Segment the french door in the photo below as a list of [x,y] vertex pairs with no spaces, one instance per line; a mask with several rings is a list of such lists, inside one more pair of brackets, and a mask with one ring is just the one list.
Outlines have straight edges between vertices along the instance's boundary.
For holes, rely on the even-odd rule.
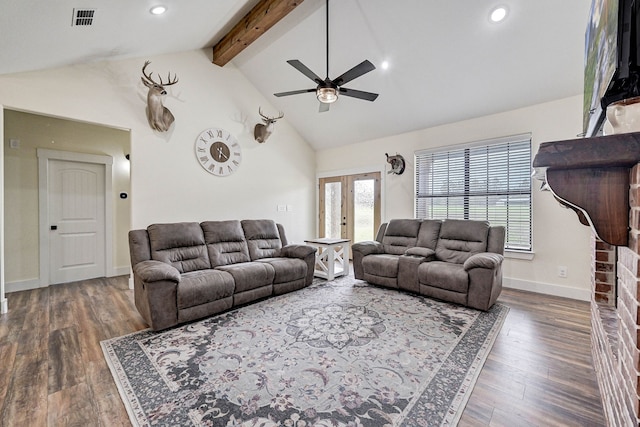
[[347,175],[319,178],[319,237],[351,239],[352,243],[365,240],[374,240],[381,221],[381,201],[380,193],[381,181],[380,172],[374,172],[351,175]]

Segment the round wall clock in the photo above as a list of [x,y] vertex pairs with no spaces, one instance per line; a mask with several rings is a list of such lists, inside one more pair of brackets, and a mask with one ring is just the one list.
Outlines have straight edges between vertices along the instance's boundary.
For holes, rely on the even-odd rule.
[[195,154],[201,166],[210,173],[217,176],[228,176],[237,170],[241,162],[241,148],[235,137],[226,130],[218,128],[210,128],[203,131],[198,137],[195,144]]

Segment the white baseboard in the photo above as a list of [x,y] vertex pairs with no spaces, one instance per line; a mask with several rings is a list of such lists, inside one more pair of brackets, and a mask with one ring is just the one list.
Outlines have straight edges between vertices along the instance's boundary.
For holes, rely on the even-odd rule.
[[[40,280],[36,278],[37,279],[32,279],[10,282],[5,283],[5,293],[15,292],[29,290],[40,288]],[[107,277],[113,277],[125,275],[130,275],[131,271],[130,265],[123,267],[117,267],[113,268],[111,274]]]
[[112,273],[109,277],[113,277],[117,276],[128,275],[131,273],[131,267],[129,266],[126,266],[122,267],[114,267]]
[[584,301],[591,301],[591,290],[546,283],[529,281],[504,277],[503,280],[503,287],[508,288],[533,292]]
[[14,292],[29,290],[40,288],[40,280],[37,278],[31,279],[12,282],[5,282],[5,293],[9,293]]
[[8,300],[5,298],[3,298],[0,302],[0,313],[3,314],[7,313],[8,311]]

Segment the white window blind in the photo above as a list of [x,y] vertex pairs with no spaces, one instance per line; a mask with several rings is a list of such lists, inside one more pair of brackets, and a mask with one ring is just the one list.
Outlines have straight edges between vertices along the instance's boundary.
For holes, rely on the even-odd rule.
[[462,219],[487,220],[493,225],[503,225],[506,229],[506,248],[514,250],[531,250],[531,134],[526,134],[438,150],[423,150],[415,153],[416,188],[415,195],[415,217],[422,219]]

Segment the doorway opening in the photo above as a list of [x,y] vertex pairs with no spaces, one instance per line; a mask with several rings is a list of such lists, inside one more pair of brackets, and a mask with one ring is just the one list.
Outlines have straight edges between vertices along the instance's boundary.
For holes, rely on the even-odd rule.
[[[40,231],[51,233],[49,220],[41,222],[39,209],[42,204],[39,197],[40,190],[38,150],[68,153],[89,159],[88,163],[95,163],[96,158],[112,158],[112,164],[102,164],[106,177],[111,171],[111,178],[106,178],[113,191],[106,202],[110,207],[110,212],[104,219],[106,228],[110,226],[112,245],[105,244],[105,251],[112,257],[112,263],[105,260],[104,275],[108,277],[129,274],[128,246],[127,233],[131,227],[130,162],[127,157],[130,152],[130,130],[11,109],[4,107],[2,129],[7,144],[3,147],[3,218],[2,239],[4,246],[3,256],[4,268],[2,272],[4,292],[13,292],[45,286],[52,283],[48,274],[49,261],[41,258],[40,250],[42,245],[49,245],[48,241],[43,241]],[[47,274],[43,275],[41,269],[44,265]],[[87,235],[83,235],[86,241],[91,240]],[[78,159],[64,159],[74,161]]]

